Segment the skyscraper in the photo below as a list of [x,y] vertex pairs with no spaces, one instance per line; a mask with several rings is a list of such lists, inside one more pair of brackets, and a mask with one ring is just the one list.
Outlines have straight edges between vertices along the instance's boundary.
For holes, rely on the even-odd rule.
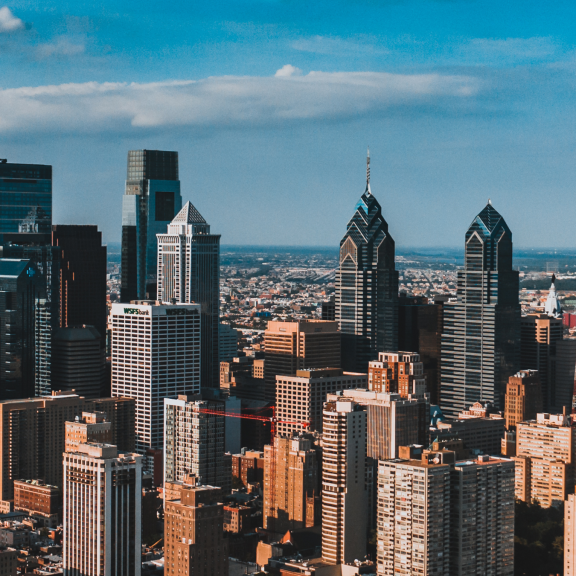
[[100,344],[104,349],[106,338],[107,306],[106,308],[107,249],[102,243],[102,234],[95,225],[53,225],[52,230],[52,245],[61,249],[60,274],[60,313],[59,326],[63,328],[82,325],[89,325],[95,327],[101,338]]
[[177,305],[157,305],[147,303],[143,304],[113,304],[111,312],[112,330],[112,396],[128,396],[136,399],[136,451],[144,455],[148,449],[162,450],[164,437],[164,398],[176,398],[181,394],[196,394],[200,392],[200,308],[199,304]]
[[156,296],[157,246],[156,234],[164,232],[167,226],[182,206],[178,165],[178,153],[153,150],[133,150],[128,152],[128,165],[126,187],[122,208],[122,255],[121,302],[147,298],[147,291],[153,300]]
[[491,402],[499,410],[504,410],[504,397],[508,378],[519,369],[520,353],[520,316],[518,272],[512,269],[512,234],[505,221],[489,202],[475,218],[466,233],[464,269],[458,272],[457,302],[444,304],[444,332],[442,336],[441,377],[440,404],[445,415],[454,417],[468,406],[478,401]]
[[116,446],[97,443],[83,443],[72,452],[66,452],[63,456],[64,481],[63,488],[63,572],[65,576],[139,576],[141,572],[141,537],[142,457],[136,454],[119,454]]
[[382,214],[381,206],[372,194],[370,186],[370,158],[368,154],[366,190],[356,205],[355,212],[347,227],[347,231],[340,243],[339,267],[336,274],[336,318],[343,336],[342,348],[343,352],[342,365],[347,371],[366,372],[369,361],[376,358],[379,351],[384,350],[394,351],[398,349],[398,273],[395,268],[395,243],[388,231],[388,225]]
[[40,233],[49,232],[52,221],[52,166],[46,165],[8,163],[6,159],[0,159],[0,234],[30,231],[30,227],[26,222],[27,218],[33,209],[38,216],[35,232]]
[[507,385],[505,401],[505,409],[504,413],[506,422],[506,427],[509,431],[515,429],[517,424],[529,420],[534,420],[539,412],[542,412],[542,395],[541,384],[538,371],[534,370],[522,370],[510,377]]
[[198,303],[201,308],[201,384],[203,388],[219,388],[219,305],[220,235],[210,234],[210,226],[189,201],[188,201],[169,224],[167,233],[157,234],[158,244],[158,299],[165,303]]

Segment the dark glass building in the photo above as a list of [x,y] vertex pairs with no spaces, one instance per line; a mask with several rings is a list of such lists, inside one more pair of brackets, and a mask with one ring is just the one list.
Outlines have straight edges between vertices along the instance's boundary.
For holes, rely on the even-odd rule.
[[45,281],[32,261],[24,259],[0,258],[0,400],[26,398],[34,396],[35,386],[35,308],[37,300],[44,297]]
[[9,163],[4,159],[0,159],[0,233],[16,233],[25,231],[22,226],[26,227],[26,220],[32,210],[38,210],[41,214],[40,220],[42,232],[49,232],[52,219],[52,165],[20,164]]
[[219,356],[219,308],[220,302],[219,283],[220,261],[220,235],[210,233],[210,226],[191,203],[188,201],[168,226],[168,233],[158,234],[158,299],[164,303],[197,303],[201,305],[201,388],[219,388],[220,373]]
[[340,244],[340,262],[336,277],[336,316],[342,335],[342,367],[347,371],[367,372],[369,361],[378,357],[378,351],[398,351],[398,273],[395,268],[395,243],[388,231],[388,225],[382,214],[381,206],[370,191],[370,159],[368,155],[366,190],[356,205],[355,212],[347,227],[347,231]]
[[444,332],[442,336],[440,401],[443,414],[453,417],[476,402],[491,402],[497,410],[504,410],[504,400],[508,378],[518,372],[520,357],[520,316],[518,272],[512,269],[512,234],[505,221],[490,203],[475,217],[466,234],[464,270],[458,271],[457,302],[446,302],[444,309]]
[[156,234],[165,232],[167,226],[182,207],[178,165],[178,152],[150,150],[134,150],[128,152],[128,166],[125,192],[122,209],[122,233],[121,302],[128,302],[138,299],[156,299],[157,265],[157,245]]
[[95,225],[54,225],[52,232],[52,244],[60,250],[61,265],[59,293],[60,299],[60,316],[58,325],[63,328],[72,326],[87,325],[95,327],[101,337],[101,345],[104,346],[106,335],[107,309],[106,305],[107,249],[103,246],[101,233]]

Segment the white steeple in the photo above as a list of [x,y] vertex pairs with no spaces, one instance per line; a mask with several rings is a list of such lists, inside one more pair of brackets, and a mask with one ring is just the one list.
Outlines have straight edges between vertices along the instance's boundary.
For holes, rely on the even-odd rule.
[[556,318],[562,318],[562,308],[556,291],[555,284],[556,277],[553,273],[552,281],[548,296],[545,305],[545,312],[548,316]]

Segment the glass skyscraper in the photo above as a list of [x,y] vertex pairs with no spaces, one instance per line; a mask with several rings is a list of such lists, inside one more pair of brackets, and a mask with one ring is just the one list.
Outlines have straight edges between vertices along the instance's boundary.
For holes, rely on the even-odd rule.
[[370,183],[370,156],[367,160],[367,180],[365,192],[356,205],[355,212],[347,227],[347,231],[340,244],[340,262],[336,277],[336,316],[342,335],[342,368],[358,372],[367,372],[369,361],[378,357],[378,351],[397,351],[398,333],[398,273],[395,268],[395,243],[388,231],[388,225],[382,214],[381,206],[371,192]]
[[128,152],[128,165],[126,186],[122,209],[122,263],[121,298],[123,302],[156,297],[157,245],[156,234],[165,232],[167,226],[182,207],[178,165],[178,153],[153,150],[134,150]]
[[0,159],[0,234],[7,233],[30,232],[27,221],[32,210],[42,215],[41,230],[34,230],[38,232],[49,232],[52,221],[52,166],[46,165],[8,163],[5,159]]
[[220,259],[220,235],[210,233],[210,226],[191,203],[187,203],[167,227],[167,233],[158,234],[158,299],[165,304],[178,303],[197,303],[201,305],[201,388],[219,388],[219,306],[220,302],[219,281]]
[[453,417],[476,402],[492,402],[498,410],[504,410],[504,399],[508,378],[518,371],[520,356],[520,332],[519,273],[512,269],[512,234],[505,221],[489,201],[485,208],[475,217],[465,236],[465,258],[464,269],[458,272],[457,301],[446,303],[444,307],[444,328],[441,347],[441,372],[440,405],[445,415]]

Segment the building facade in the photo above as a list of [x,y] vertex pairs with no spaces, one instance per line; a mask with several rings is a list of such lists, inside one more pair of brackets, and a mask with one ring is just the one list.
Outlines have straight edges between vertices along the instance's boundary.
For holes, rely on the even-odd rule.
[[365,191],[356,205],[354,214],[340,243],[339,267],[336,273],[336,319],[343,336],[343,368],[359,372],[366,372],[368,362],[376,358],[379,350],[398,350],[398,273],[395,268],[395,244],[388,230],[388,225],[382,214],[381,206],[371,192],[370,183],[370,156],[367,160],[367,181]]
[[219,358],[220,366],[222,362],[231,362],[234,358],[238,356],[238,350],[239,332],[228,324],[224,323],[219,323]]
[[369,361],[368,372],[368,388],[373,391],[378,392],[397,393],[404,397],[410,394],[423,394],[427,392],[426,379],[424,372],[424,367],[419,354],[412,352],[378,352],[378,360]]
[[475,217],[466,234],[464,269],[458,272],[457,302],[446,302],[444,309],[444,331],[442,340],[440,405],[445,415],[454,417],[468,406],[479,401],[492,403],[499,410],[504,410],[504,399],[507,381],[520,367],[520,316],[518,272],[512,269],[512,233],[504,220],[490,203]]
[[564,512],[564,576],[574,576],[576,573],[576,494],[569,494],[565,503]]
[[117,448],[112,445],[91,443],[79,445],[76,451],[64,453],[63,520],[63,572],[65,576],[139,576],[141,572],[141,539],[142,457],[136,454],[119,454]]
[[522,370],[510,377],[507,385],[505,403],[505,410],[504,414],[506,422],[506,428],[509,430],[515,429],[518,423],[528,420],[534,420],[537,414],[543,411],[542,392],[539,374],[537,370]]
[[218,388],[219,376],[219,314],[220,235],[210,234],[210,226],[189,201],[188,201],[169,224],[167,233],[157,234],[158,244],[158,299],[165,303],[198,303],[201,307],[201,382],[203,388]]
[[128,152],[128,164],[126,186],[122,207],[122,256],[121,301],[127,303],[137,299],[156,299],[157,265],[157,243],[156,234],[165,232],[167,226],[182,207],[179,176],[178,153],[153,150],[133,150]]

